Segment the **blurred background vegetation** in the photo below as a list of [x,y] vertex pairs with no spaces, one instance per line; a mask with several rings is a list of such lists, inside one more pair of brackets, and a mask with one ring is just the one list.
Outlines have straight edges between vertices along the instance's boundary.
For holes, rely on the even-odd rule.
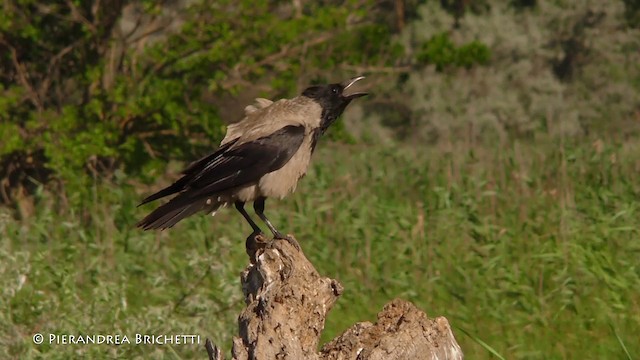
[[574,359],[591,358],[631,359],[639,356],[640,308],[640,2],[636,0],[603,1],[575,0],[398,0],[148,1],[8,0],[0,6],[0,358],[190,358],[204,355],[202,346],[91,346],[33,345],[34,332],[79,334],[196,333],[229,347],[242,301],[237,277],[246,262],[243,243],[248,231],[237,215],[227,210],[213,219],[199,215],[183,222],[173,231],[142,234],[133,224],[150,209],[136,209],[137,200],[175,179],[184,163],[215,149],[229,122],[237,121],[254,97],[293,97],[311,83],[335,82],[364,73],[370,96],[352,105],[317,153],[314,165],[295,196],[272,207],[274,220],[296,236],[319,271],[342,281],[347,290],[328,319],[324,338],[328,340],[356,321],[372,320],[385,302],[401,295],[433,315],[447,316],[468,358]]

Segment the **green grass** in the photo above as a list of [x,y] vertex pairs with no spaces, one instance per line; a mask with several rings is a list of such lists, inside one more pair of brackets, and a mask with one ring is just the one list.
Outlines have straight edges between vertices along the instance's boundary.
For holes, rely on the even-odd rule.
[[[410,151],[363,145],[341,146],[322,143],[311,171],[299,186],[297,194],[282,202],[268,201],[267,212],[280,227],[298,238],[305,252],[321,273],[338,279],[347,288],[328,318],[322,341],[327,341],[357,321],[372,320],[384,304],[397,296],[412,301],[430,316],[447,316],[468,359],[631,359],[640,357],[640,206],[640,141],[592,143],[581,138],[571,145],[540,141],[535,146],[521,143],[472,148],[462,144]],[[165,232],[139,232],[133,224],[151,208],[136,209],[136,202],[151,189],[137,189],[123,180],[116,186],[96,186],[89,197],[67,194],[69,202],[83,205],[70,208],[57,196],[41,194],[35,217],[19,222],[0,216],[0,358],[34,359],[101,358],[203,358],[205,336],[228,350],[237,328],[236,318],[243,305],[238,275],[247,262],[243,247],[249,228],[233,210],[221,211],[215,218],[196,216]],[[203,342],[200,346],[182,345],[33,345],[33,333],[49,334],[199,334]]]

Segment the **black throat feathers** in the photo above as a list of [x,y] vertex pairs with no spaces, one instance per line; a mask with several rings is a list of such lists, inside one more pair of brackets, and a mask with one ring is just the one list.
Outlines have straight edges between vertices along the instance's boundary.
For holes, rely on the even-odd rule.
[[337,120],[337,116],[333,115],[327,109],[323,109],[321,122],[319,127],[313,130],[312,137],[311,145],[311,149],[312,153],[313,153],[318,142],[320,138],[333,123]]

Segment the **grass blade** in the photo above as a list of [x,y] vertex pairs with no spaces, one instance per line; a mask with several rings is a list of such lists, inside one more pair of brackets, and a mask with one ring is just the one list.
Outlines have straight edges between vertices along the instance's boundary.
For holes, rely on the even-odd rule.
[[462,332],[470,338],[481,346],[490,353],[496,357],[501,360],[505,360],[505,358],[501,355],[493,348],[488,344],[476,336],[472,334],[460,327],[456,326],[454,326],[454,327]]
[[633,360],[621,337],[619,335],[613,324],[614,323],[609,323],[609,327],[610,326],[612,331],[617,339],[628,360]]

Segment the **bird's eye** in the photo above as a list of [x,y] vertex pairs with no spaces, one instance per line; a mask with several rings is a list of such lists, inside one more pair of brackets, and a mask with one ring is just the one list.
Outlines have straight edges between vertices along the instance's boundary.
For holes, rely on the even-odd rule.
[[337,94],[339,90],[338,89],[337,87],[332,87],[331,91],[332,91],[333,94]]

